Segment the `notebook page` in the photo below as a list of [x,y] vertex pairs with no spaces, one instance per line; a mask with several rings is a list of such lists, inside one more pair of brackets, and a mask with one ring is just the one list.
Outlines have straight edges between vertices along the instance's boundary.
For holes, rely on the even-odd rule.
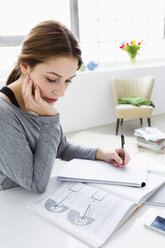
[[113,165],[102,161],[98,161],[78,159],[74,159],[69,162],[67,162],[65,167],[60,170],[57,175],[58,180],[70,181],[74,181],[78,179],[80,181],[84,182],[107,183],[111,184],[116,183],[120,185],[128,185],[137,187],[141,187],[141,183],[146,182],[148,163],[146,159],[144,160],[143,156],[138,155],[132,158],[128,165],[127,165],[122,168],[117,167]]

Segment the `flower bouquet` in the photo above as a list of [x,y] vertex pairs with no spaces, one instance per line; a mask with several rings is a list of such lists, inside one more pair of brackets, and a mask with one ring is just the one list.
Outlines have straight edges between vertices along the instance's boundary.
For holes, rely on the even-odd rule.
[[130,57],[132,65],[133,64],[137,63],[136,62],[136,55],[139,54],[138,51],[139,50],[141,49],[142,42],[139,42],[137,45],[135,40],[133,40],[132,42],[131,40],[131,44],[123,42],[121,46],[120,45],[120,49],[121,49],[127,52]]

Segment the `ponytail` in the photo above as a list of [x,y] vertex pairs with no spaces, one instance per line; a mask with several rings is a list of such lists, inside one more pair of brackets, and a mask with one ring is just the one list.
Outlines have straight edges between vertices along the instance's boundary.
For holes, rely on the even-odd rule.
[[14,82],[15,81],[20,77],[21,73],[21,72],[20,68],[18,64],[17,63],[9,75],[7,79],[6,84],[7,86]]

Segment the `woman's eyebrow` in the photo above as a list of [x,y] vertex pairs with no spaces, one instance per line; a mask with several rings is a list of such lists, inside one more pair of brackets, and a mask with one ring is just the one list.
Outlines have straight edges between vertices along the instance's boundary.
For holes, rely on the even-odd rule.
[[62,76],[54,72],[47,72],[48,74],[52,74],[57,76],[61,78]]
[[[48,74],[52,74],[61,78],[62,78],[62,76],[54,72],[47,72]],[[76,76],[76,75],[73,76],[69,78],[72,78]]]

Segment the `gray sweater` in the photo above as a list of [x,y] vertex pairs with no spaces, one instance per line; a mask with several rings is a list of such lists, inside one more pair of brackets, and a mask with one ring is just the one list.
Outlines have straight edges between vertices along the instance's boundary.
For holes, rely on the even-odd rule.
[[74,158],[87,159],[95,160],[96,148],[90,148],[72,144],[68,142],[66,137],[63,133],[59,120],[59,115],[53,116],[40,116],[25,112],[11,103],[1,97],[0,98],[0,190],[11,188],[19,185],[31,191],[39,193],[44,192],[48,184],[55,158],[59,158],[68,161]]

